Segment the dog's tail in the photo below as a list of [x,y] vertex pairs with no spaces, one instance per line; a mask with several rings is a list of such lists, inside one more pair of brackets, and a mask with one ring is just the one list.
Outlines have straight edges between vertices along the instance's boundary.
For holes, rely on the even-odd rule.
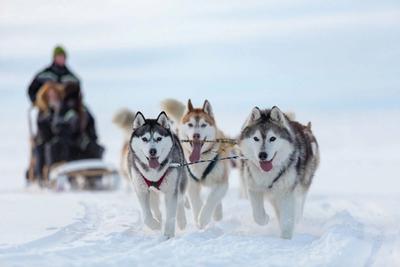
[[294,121],[296,118],[296,116],[294,112],[290,111],[286,112],[285,111],[286,116],[290,119],[288,120]]
[[135,116],[136,113],[126,108],[122,108],[124,109],[119,110],[114,116],[112,120],[114,124],[121,128],[124,132],[129,133],[132,131],[133,123]]
[[166,112],[168,116],[177,122],[179,122],[183,116],[186,109],[186,106],[181,102],[177,100],[173,99],[165,99],[160,104],[162,109]]

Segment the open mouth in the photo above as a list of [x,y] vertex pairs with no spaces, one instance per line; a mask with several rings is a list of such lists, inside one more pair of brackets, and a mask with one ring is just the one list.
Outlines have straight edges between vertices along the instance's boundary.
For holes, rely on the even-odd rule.
[[192,151],[190,156],[189,157],[190,162],[195,162],[200,160],[201,151],[203,144],[204,146],[204,142],[206,139],[202,140],[204,141],[196,140],[194,140],[190,142],[191,148],[192,146]]
[[273,169],[273,165],[272,163],[276,155],[276,152],[270,161],[266,160],[259,161],[260,167],[263,171],[268,172]]
[[157,169],[160,165],[159,160],[158,162],[158,157],[147,157],[147,159],[149,163],[149,167],[155,169]]

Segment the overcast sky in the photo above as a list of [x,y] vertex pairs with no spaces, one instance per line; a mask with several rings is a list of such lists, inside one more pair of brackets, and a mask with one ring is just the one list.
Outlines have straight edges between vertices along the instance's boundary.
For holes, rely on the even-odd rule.
[[397,107],[400,100],[400,3],[396,1],[327,1],[323,0],[277,1],[148,1],[40,0],[36,1],[0,0],[0,89],[24,91],[33,74],[49,62],[52,47],[59,42],[68,49],[70,67],[82,78],[85,90],[90,97],[100,101],[114,89],[120,90],[115,102],[127,105],[127,99],[133,93],[138,101],[147,105],[154,100],[170,96],[181,98],[209,98],[217,102],[228,97],[232,103],[248,108],[253,103],[260,105],[278,104],[291,109],[329,109],[390,108]]

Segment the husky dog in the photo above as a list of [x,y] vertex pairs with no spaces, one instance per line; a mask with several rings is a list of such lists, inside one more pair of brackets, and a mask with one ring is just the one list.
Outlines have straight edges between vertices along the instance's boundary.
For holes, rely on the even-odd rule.
[[183,202],[183,197],[186,188],[187,178],[185,169],[180,167],[172,166],[172,164],[178,164],[183,165],[185,161],[182,148],[178,139],[171,131],[169,120],[165,112],[161,112],[157,119],[146,119],[141,112],[137,112],[133,124],[133,130],[129,144],[128,164],[129,168],[129,173],[141,207],[144,219],[144,223],[151,229],[156,230],[161,228],[161,213],[159,209],[159,200],[158,195],[161,191],[165,195],[166,218],[163,230],[164,237],[168,239],[175,235],[175,221],[178,221],[178,228],[183,229],[186,225],[186,220]]
[[[203,141],[210,141],[225,137],[217,127],[211,105],[206,99],[202,108],[194,108],[190,99],[187,106],[175,100],[167,99],[162,104],[163,109],[177,122],[178,134],[180,139],[191,140],[182,144],[186,160],[190,162],[196,162],[200,160],[211,160],[211,162],[200,163],[189,165],[187,169],[189,178],[188,189],[188,195],[193,213],[194,220],[199,228],[203,228],[208,225],[212,217],[217,221],[222,220],[222,199],[225,195],[228,189],[229,165],[229,161],[218,161],[219,158],[226,156],[229,152],[229,147],[223,144]],[[204,204],[200,195],[201,189],[205,187],[211,189]]]
[[280,226],[282,238],[290,239],[293,235],[295,224],[301,218],[306,196],[319,162],[319,151],[317,142],[311,130],[311,124],[304,126],[297,122],[291,120],[277,106],[271,109],[261,110],[255,106],[243,127],[240,135],[239,146],[243,155],[248,160],[243,160],[240,172],[248,186],[248,195],[251,203],[254,221],[260,225],[268,224],[269,218],[264,209],[264,194],[268,197],[276,213]]

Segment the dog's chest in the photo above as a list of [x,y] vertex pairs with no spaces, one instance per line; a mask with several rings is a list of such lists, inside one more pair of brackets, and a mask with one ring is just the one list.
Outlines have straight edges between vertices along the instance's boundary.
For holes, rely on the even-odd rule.
[[296,178],[296,171],[292,168],[281,170],[283,169],[277,168],[273,169],[269,172],[265,172],[253,164],[248,164],[245,172],[248,179],[247,180],[249,188],[255,190],[260,191],[258,190],[265,191],[277,191],[286,190],[290,188],[295,184]]
[[[179,171],[175,168],[169,169],[167,173],[163,172],[159,172],[151,170],[152,171],[137,170],[131,166],[131,180],[136,190],[142,191],[153,190],[160,191],[164,193],[170,192],[174,192],[177,185],[177,181],[179,178]],[[145,181],[145,179],[152,182],[157,182],[162,179],[158,189],[153,186],[149,186]],[[162,176],[165,175],[165,177]]]

